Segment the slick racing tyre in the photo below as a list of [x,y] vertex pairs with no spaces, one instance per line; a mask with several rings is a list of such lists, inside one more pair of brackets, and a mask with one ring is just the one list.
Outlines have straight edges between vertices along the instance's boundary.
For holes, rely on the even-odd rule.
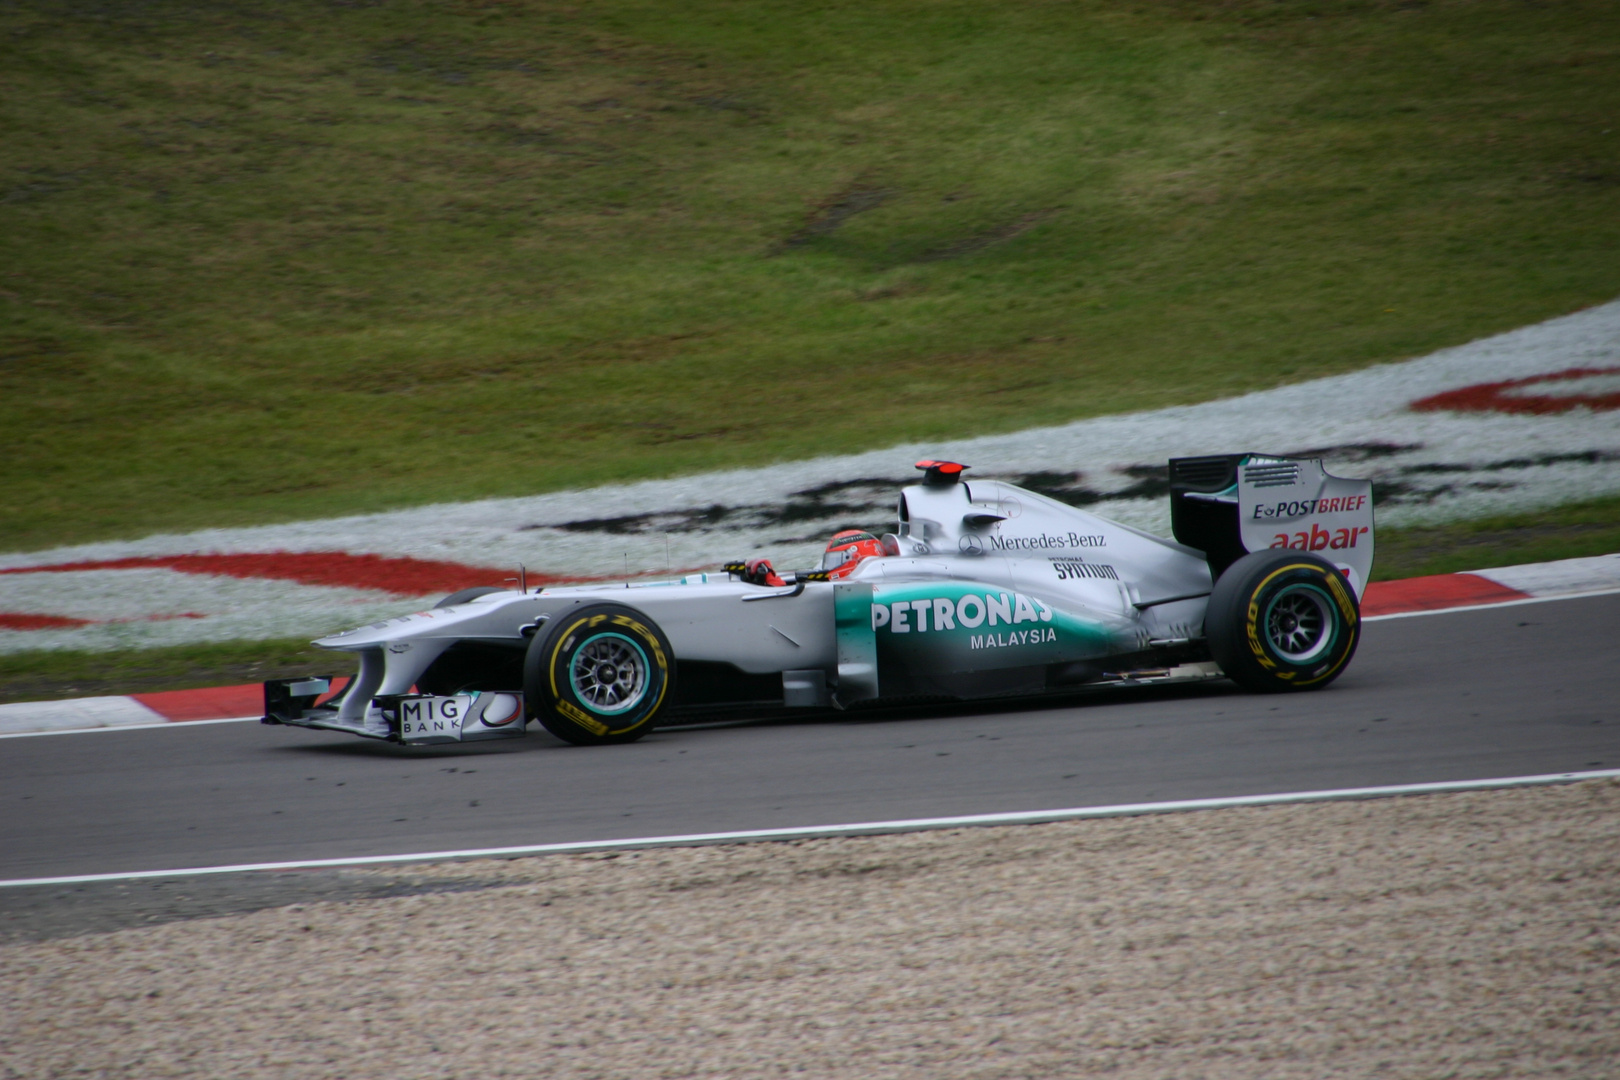
[[1245,688],[1257,692],[1313,690],[1327,685],[1346,668],[1357,647],[1360,627],[1359,605],[1352,589],[1336,568],[1318,555],[1277,548],[1249,554],[1230,565],[1217,582],[1208,602],[1205,629],[1211,653],[1226,675]]
[[669,642],[660,629],[642,613],[621,604],[603,603],[584,606],[553,618],[549,633],[535,636],[528,649],[524,665],[524,690],[529,710],[552,735],[579,746],[631,742],[651,730],[673,692],[674,658]]

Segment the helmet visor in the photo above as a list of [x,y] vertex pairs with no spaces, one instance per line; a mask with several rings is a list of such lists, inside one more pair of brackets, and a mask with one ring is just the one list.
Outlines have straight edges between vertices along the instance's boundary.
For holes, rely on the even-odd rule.
[[821,562],[820,569],[829,570],[837,568],[850,560],[855,554],[853,546],[825,551]]

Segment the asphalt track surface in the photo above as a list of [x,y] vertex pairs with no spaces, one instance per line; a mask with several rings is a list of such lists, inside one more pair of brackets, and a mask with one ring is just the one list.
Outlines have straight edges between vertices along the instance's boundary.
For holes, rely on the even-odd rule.
[[452,748],[404,748],[338,735],[240,722],[14,739],[0,741],[1,880],[847,823],[1579,771],[1620,766],[1620,594],[1371,622],[1351,669],[1326,691],[1288,696],[1246,695],[1224,683],[1184,689],[1118,691],[1015,709],[1002,705],[661,732],[630,746],[576,749],[535,731],[526,739]]

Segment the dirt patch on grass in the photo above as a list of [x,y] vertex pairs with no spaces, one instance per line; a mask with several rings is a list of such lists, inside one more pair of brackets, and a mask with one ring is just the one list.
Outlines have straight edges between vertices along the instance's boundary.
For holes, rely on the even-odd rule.
[[779,246],[778,251],[800,247],[818,238],[831,234],[856,215],[875,209],[891,198],[894,193],[884,189],[856,186],[837,195],[817,206],[805,223]]
[[1034,228],[1052,217],[1058,210],[1050,209],[1026,214],[1011,222],[959,240],[925,253],[916,260],[920,262],[930,262],[950,260],[975,254],[987,248],[1010,240]]
[[1620,935],[1613,916],[1620,898],[1620,783],[1597,782],[1567,787],[934,833],[418,867],[374,875],[505,882],[485,890],[310,905],[0,948],[0,1036],[12,1075],[417,1077],[450,1075],[592,1077],[769,1076],[801,1072],[821,1077],[1039,1077],[1612,1076],[1620,1053]]

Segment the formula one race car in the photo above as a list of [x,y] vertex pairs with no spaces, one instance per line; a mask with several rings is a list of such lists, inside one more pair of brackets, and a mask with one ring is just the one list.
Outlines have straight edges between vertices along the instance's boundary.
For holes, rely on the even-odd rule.
[[632,585],[465,590],[427,611],[322,638],[316,646],[359,654],[359,672],[334,696],[328,677],[266,682],[264,722],[339,731],[411,745],[521,736],[529,719],[572,744],[628,743],[662,723],[692,722],[737,710],[839,708],[1070,692],[1080,687],[1190,682],[1228,677],[1251,691],[1319,690],[1345,670],[1360,637],[1359,601],[1373,558],[1371,483],[1328,476],[1319,460],[1234,454],[1170,461],[1173,543],[1001,481],[966,481],[962,464],[923,460],[921,482],[901,490],[896,532],[879,537],[855,530],[837,534],[817,570],[779,572],[758,559],[671,581]]

